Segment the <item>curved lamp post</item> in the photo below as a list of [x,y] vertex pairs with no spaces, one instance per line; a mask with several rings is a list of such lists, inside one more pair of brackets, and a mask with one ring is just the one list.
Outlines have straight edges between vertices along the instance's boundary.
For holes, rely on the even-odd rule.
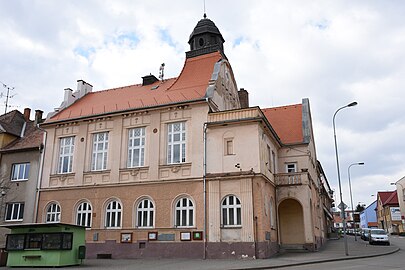
[[352,193],[351,182],[350,173],[350,169],[352,166],[359,165],[364,165],[364,162],[356,162],[358,163],[353,163],[349,165],[348,170],[348,177],[349,183],[350,197],[351,201],[352,215],[353,222],[355,241],[357,241],[357,234],[355,226],[354,215],[353,200]]
[[342,197],[342,192],[340,176],[340,172],[338,154],[337,140],[336,136],[335,119],[336,116],[339,111],[345,108],[350,107],[356,106],[358,104],[357,102],[353,102],[349,104],[339,108],[336,110],[333,116],[333,124],[334,138],[335,150],[337,169],[337,173],[339,186],[340,196],[341,216],[343,220],[343,226],[345,250],[345,253],[348,257],[347,237],[346,236],[346,222],[344,205]]

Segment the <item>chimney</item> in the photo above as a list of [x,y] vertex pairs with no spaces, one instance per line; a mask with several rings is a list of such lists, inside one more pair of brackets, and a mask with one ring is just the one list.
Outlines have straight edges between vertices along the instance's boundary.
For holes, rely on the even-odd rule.
[[30,121],[30,117],[31,109],[29,108],[25,108],[24,111],[24,118],[26,122]]
[[143,79],[142,86],[149,85],[154,83],[159,80],[153,75],[152,74],[148,75],[147,75],[141,78]]
[[90,92],[92,92],[92,85],[88,83],[83,80],[77,80],[77,88],[78,96],[75,98],[79,99],[85,95]]
[[42,123],[42,119],[43,111],[41,110],[35,110],[35,120],[34,124],[36,125]]
[[243,88],[241,88],[238,92],[239,99],[242,110],[244,108],[249,108],[249,95],[248,91]]

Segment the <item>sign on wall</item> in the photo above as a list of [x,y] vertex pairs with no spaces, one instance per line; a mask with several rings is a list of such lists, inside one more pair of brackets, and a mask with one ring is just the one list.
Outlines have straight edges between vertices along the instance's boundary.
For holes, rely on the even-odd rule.
[[390,207],[391,216],[391,220],[394,221],[401,221],[401,217],[400,208],[398,207]]

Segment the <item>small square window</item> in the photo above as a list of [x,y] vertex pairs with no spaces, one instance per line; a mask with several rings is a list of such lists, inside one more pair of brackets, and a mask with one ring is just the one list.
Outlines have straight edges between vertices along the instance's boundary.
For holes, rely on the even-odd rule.
[[297,164],[295,163],[286,163],[286,172],[289,173],[293,173],[297,172]]

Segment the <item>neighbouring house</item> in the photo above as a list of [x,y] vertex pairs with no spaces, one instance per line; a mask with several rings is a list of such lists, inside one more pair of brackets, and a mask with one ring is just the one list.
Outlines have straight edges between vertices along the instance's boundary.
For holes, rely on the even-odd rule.
[[397,191],[377,192],[377,216],[378,228],[383,229],[392,234],[399,234],[399,228],[401,224],[401,217],[398,200]]
[[377,217],[376,211],[377,205],[377,201],[375,201],[368,206],[361,212],[360,213],[360,227],[363,228],[378,228]]
[[[37,187],[41,158],[41,154],[43,150],[43,131],[36,126],[42,121],[42,111],[35,110],[35,120],[30,120],[31,109],[25,108],[24,113],[14,110],[0,116],[0,193],[1,197],[0,220],[0,224],[5,225],[27,223],[33,223],[35,220],[36,209],[38,200],[37,193]],[[1,227],[0,245],[4,247],[5,241],[4,236],[8,229]]]
[[331,228],[332,193],[321,165],[317,159],[308,98],[299,104],[265,109],[249,106],[248,92],[243,89],[238,90],[231,66],[224,52],[224,40],[219,30],[211,20],[205,17],[197,23],[189,39],[190,49],[186,54],[185,65],[177,78],[159,79],[152,75],[141,77],[143,83],[95,92],[91,84],[79,79],[76,92],[67,87],[62,105],[40,126],[46,131],[47,137],[37,222],[53,223],[60,222],[86,226],[86,244],[88,257],[137,258],[148,257],[234,258],[248,257],[269,258],[283,247],[316,250],[324,243]]
[[401,224],[399,227],[399,233],[404,234],[405,234],[405,177],[403,177],[395,183],[397,188],[398,203],[399,203],[401,219]]

